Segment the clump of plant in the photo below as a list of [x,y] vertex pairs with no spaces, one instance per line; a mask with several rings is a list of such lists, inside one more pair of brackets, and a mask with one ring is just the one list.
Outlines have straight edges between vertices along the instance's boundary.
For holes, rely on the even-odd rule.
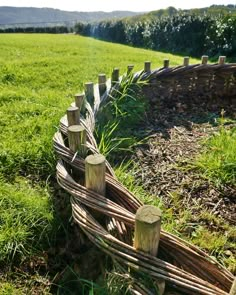
[[205,149],[203,153],[199,156],[196,162],[197,167],[201,169],[206,177],[213,181],[218,185],[227,184],[235,184],[236,178],[236,127],[228,129],[224,126],[224,120],[223,113],[222,111],[221,125],[219,131],[209,138],[208,138],[204,144]]
[[17,179],[14,185],[5,183],[0,178],[0,262],[6,261],[11,262],[16,258],[20,260],[24,259],[27,256],[32,254],[36,249],[40,249],[48,237],[51,228],[53,217],[50,202],[46,191],[38,187],[34,189],[30,185],[30,184],[22,179]]
[[144,120],[147,105],[141,94],[141,87],[148,82],[141,79],[141,76],[137,77],[130,73],[123,76],[119,84],[114,87],[113,88],[110,94],[109,99],[104,102],[100,109],[96,126],[97,141],[99,142],[99,148],[100,152],[106,155],[112,151],[113,153],[122,150],[128,150],[139,141],[138,134],[134,134],[133,130]]

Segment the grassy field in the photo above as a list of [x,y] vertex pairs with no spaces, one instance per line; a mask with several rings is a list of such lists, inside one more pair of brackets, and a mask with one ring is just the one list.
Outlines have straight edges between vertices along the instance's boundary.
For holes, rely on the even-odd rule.
[[[172,66],[182,64],[182,57],[169,54],[128,47],[73,35],[53,35],[1,34],[0,39],[0,115],[0,268],[0,295],[21,294],[75,294],[74,290],[80,290],[80,294],[120,294],[121,280],[110,276],[109,287],[106,282],[95,284],[85,275],[75,271],[80,261],[69,245],[76,235],[70,225],[70,206],[68,196],[60,191],[55,185],[55,169],[56,161],[52,147],[52,137],[57,128],[59,120],[72,101],[75,93],[83,91],[83,84],[88,81],[96,82],[98,73],[104,73],[109,77],[114,67],[119,67],[121,74],[125,72],[128,64],[134,64],[137,71],[142,69],[144,60],[152,60],[153,67],[161,67],[164,58],[169,58]],[[223,128],[217,134],[205,142],[205,151],[197,159],[196,165],[202,175],[212,181],[235,184],[235,130],[227,131]],[[207,211],[204,211],[194,219],[203,219],[221,229],[217,231],[211,231],[200,225],[190,239],[194,243],[207,251],[235,272],[235,260],[228,250],[224,250],[226,244],[233,249],[235,242],[235,229]],[[124,184],[146,203],[159,205],[163,210],[164,229],[179,235],[183,233],[192,215],[190,210],[183,208],[178,194],[172,196],[175,210],[165,208],[161,200],[152,197],[140,186],[136,185],[134,177],[136,171],[131,168],[132,166],[122,165],[116,169],[117,176]],[[100,146],[105,154],[117,143],[112,141],[109,134],[117,123],[116,116],[110,120],[110,125],[101,126],[100,135],[101,139]],[[126,107],[132,108],[132,118],[127,118],[130,124],[144,108],[142,104],[126,101],[124,96],[117,104],[123,114]],[[119,128],[127,131],[125,116]],[[191,59],[191,64],[199,61]],[[227,236],[222,235],[222,231],[227,232]]]
[[[101,294],[115,294],[114,289],[109,293],[105,284],[94,285],[87,278],[74,272],[78,263],[72,253],[66,254],[70,240],[74,239],[74,233],[70,226],[70,208],[68,196],[59,191],[55,184],[55,169],[56,161],[52,146],[52,138],[62,116],[72,101],[75,93],[83,91],[83,84],[88,81],[96,82],[98,73],[104,73],[109,77],[114,67],[119,67],[121,74],[125,72],[128,64],[134,64],[137,71],[143,68],[144,61],[151,60],[154,68],[161,66],[164,58],[170,58],[170,65],[181,65],[183,58],[169,54],[128,47],[73,35],[53,35],[1,34],[0,39],[0,147],[0,294],[75,294],[74,290],[81,288],[80,294]],[[222,130],[206,142],[206,151],[198,160],[197,165],[204,176],[217,182],[220,176],[225,183],[235,183],[235,131],[226,131]],[[177,234],[182,233],[192,213],[183,207],[178,195],[173,196],[176,211],[170,209],[166,210],[160,200],[154,199],[140,186],[135,185],[134,172],[129,166],[122,165],[116,169],[118,178],[143,201],[161,206],[164,210],[164,228]],[[235,230],[222,220],[203,210],[200,217],[214,223],[231,237],[230,241],[220,232],[210,232],[200,225],[191,240],[214,256],[222,256],[227,266],[235,264],[235,258],[225,258],[224,244],[229,243],[234,247]],[[105,154],[114,144],[108,134],[114,125],[101,128],[101,142],[100,146]],[[126,105],[134,110],[133,115],[143,110],[143,105]],[[215,151],[215,157],[210,157],[209,151]],[[110,124],[116,124],[116,118],[112,118]],[[122,110],[122,99],[118,106]],[[191,64],[199,61],[191,59]],[[58,195],[62,200],[58,205]],[[75,281],[79,281],[79,285],[74,286]],[[76,264],[69,265],[74,260]],[[224,158],[218,156],[224,154]]]
[[57,215],[53,202],[54,192],[50,185],[55,176],[55,158],[52,147],[52,137],[57,128],[59,120],[73,99],[74,94],[83,90],[83,83],[90,81],[96,82],[98,73],[104,73],[109,77],[113,67],[120,67],[121,73],[125,72],[128,64],[135,64],[135,70],[142,69],[144,61],[151,60],[154,68],[162,65],[163,58],[169,58],[172,65],[182,64],[182,57],[151,51],[132,48],[73,35],[53,35],[1,34],[0,39],[0,179],[0,247],[0,262],[2,266],[0,274],[0,294],[32,294],[36,287],[43,286],[37,294],[48,294],[49,290],[47,275],[36,273],[22,272],[22,267],[18,268],[25,261],[32,260],[32,257],[45,257],[45,252],[57,242],[58,232],[66,232],[62,225],[61,217]]

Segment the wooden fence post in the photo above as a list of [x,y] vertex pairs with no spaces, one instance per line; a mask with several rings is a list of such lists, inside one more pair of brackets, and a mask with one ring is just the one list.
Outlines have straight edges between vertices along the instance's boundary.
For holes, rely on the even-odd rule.
[[83,157],[86,153],[86,145],[85,147],[86,141],[86,130],[83,126],[79,125],[73,125],[68,128],[68,140],[70,151],[71,149],[74,153],[77,152],[78,152],[79,155]]
[[185,58],[184,56],[183,62],[183,66],[189,66],[189,58],[187,55]]
[[144,72],[150,72],[151,70],[151,62],[149,61],[145,61],[144,64]]
[[225,62],[226,56],[219,56],[218,63],[218,64],[222,65],[226,63]]
[[105,162],[105,158],[103,155],[99,154],[93,154],[95,155],[90,155],[86,157],[85,162],[85,184],[86,188],[93,190],[95,192],[100,194],[104,196],[105,194],[106,187],[105,178],[106,167]]
[[85,88],[85,96],[88,102],[92,105],[94,102],[94,86],[93,82],[87,82],[84,84]]
[[127,75],[129,75],[132,71],[134,67],[134,65],[128,65],[127,68]]
[[82,93],[80,94],[75,94],[75,106],[78,107],[79,111],[82,109],[83,102],[84,100],[84,96],[86,96]]
[[107,86],[106,88],[106,75],[104,74],[99,74],[98,77],[99,91],[100,95],[104,94],[106,90]]
[[166,68],[170,67],[169,66],[169,59],[164,59],[163,63],[163,67]]
[[161,222],[161,211],[157,207],[148,205],[144,205],[138,209],[135,218],[135,225],[134,248],[141,250],[154,256],[156,256],[158,251],[158,247],[160,238]]
[[112,81],[112,86],[113,86],[119,82],[119,68],[114,68],[112,74],[111,81],[112,79],[111,83]]
[[231,288],[229,295],[236,295],[236,278],[235,276],[234,281]]
[[201,63],[205,65],[208,63],[208,56],[207,55],[203,55],[201,59]]
[[67,113],[68,127],[72,125],[78,125],[80,122],[80,117],[79,108],[75,106],[76,107],[72,107],[72,106],[67,109]]
[[[135,218],[135,224],[134,243],[134,247],[139,250],[141,250],[154,256],[156,256],[158,252],[158,248],[159,244],[161,228],[161,211],[158,207],[148,205],[144,205],[137,210]],[[164,293],[165,287],[165,281],[161,279],[155,281],[161,295]]]

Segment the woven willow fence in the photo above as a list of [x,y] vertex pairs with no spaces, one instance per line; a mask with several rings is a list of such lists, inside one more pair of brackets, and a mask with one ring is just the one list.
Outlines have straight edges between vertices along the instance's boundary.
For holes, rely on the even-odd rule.
[[[100,154],[93,133],[100,104],[110,98],[114,90],[119,89],[119,69],[114,69],[111,80],[107,81],[105,75],[99,75],[99,83],[95,86],[91,83],[85,83],[85,104],[83,94],[75,96],[75,102],[68,108],[67,113],[60,121],[60,128],[54,137],[54,147],[59,159],[57,166],[57,177],[59,185],[71,195],[72,214],[74,219],[92,242],[102,251],[109,255],[123,266],[127,266],[134,272],[141,272],[148,275],[154,280],[163,280],[182,294],[224,295],[229,293],[234,279],[231,273],[201,250],[176,236],[161,230],[158,257],[136,249],[133,245],[133,238],[136,212],[143,204],[117,180],[110,164],[106,161],[105,183],[106,187],[98,188],[95,193],[86,183],[85,176],[85,156],[89,154]],[[182,66],[169,68],[169,61],[165,59],[163,68],[151,71],[151,62],[145,62],[143,71],[133,74],[134,79],[148,79],[150,87],[154,87],[156,95],[169,96],[190,94],[195,96],[204,95],[222,97],[236,97],[236,64],[225,64],[224,57],[220,57],[218,64],[207,65],[207,57],[203,57],[200,65],[189,65],[189,59],[185,58]],[[133,294],[153,294],[152,292],[139,285],[134,283]],[[85,116],[80,116],[80,108],[86,109]],[[131,74],[133,66],[128,66],[128,74]]]

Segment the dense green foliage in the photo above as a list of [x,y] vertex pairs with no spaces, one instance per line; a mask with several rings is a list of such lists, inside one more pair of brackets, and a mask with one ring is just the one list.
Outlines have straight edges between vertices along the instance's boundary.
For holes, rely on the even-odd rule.
[[164,50],[170,52],[175,52],[197,56],[207,54],[212,56],[221,55],[226,55],[229,57],[235,56],[236,50],[236,18],[230,15],[217,16],[205,15],[191,13],[179,12],[179,13],[164,17],[158,18],[151,18],[144,21],[138,21],[134,22],[129,20],[107,21],[93,24],[86,24],[78,23],[75,27],[76,32],[81,35],[90,36],[104,40],[157,50]]

